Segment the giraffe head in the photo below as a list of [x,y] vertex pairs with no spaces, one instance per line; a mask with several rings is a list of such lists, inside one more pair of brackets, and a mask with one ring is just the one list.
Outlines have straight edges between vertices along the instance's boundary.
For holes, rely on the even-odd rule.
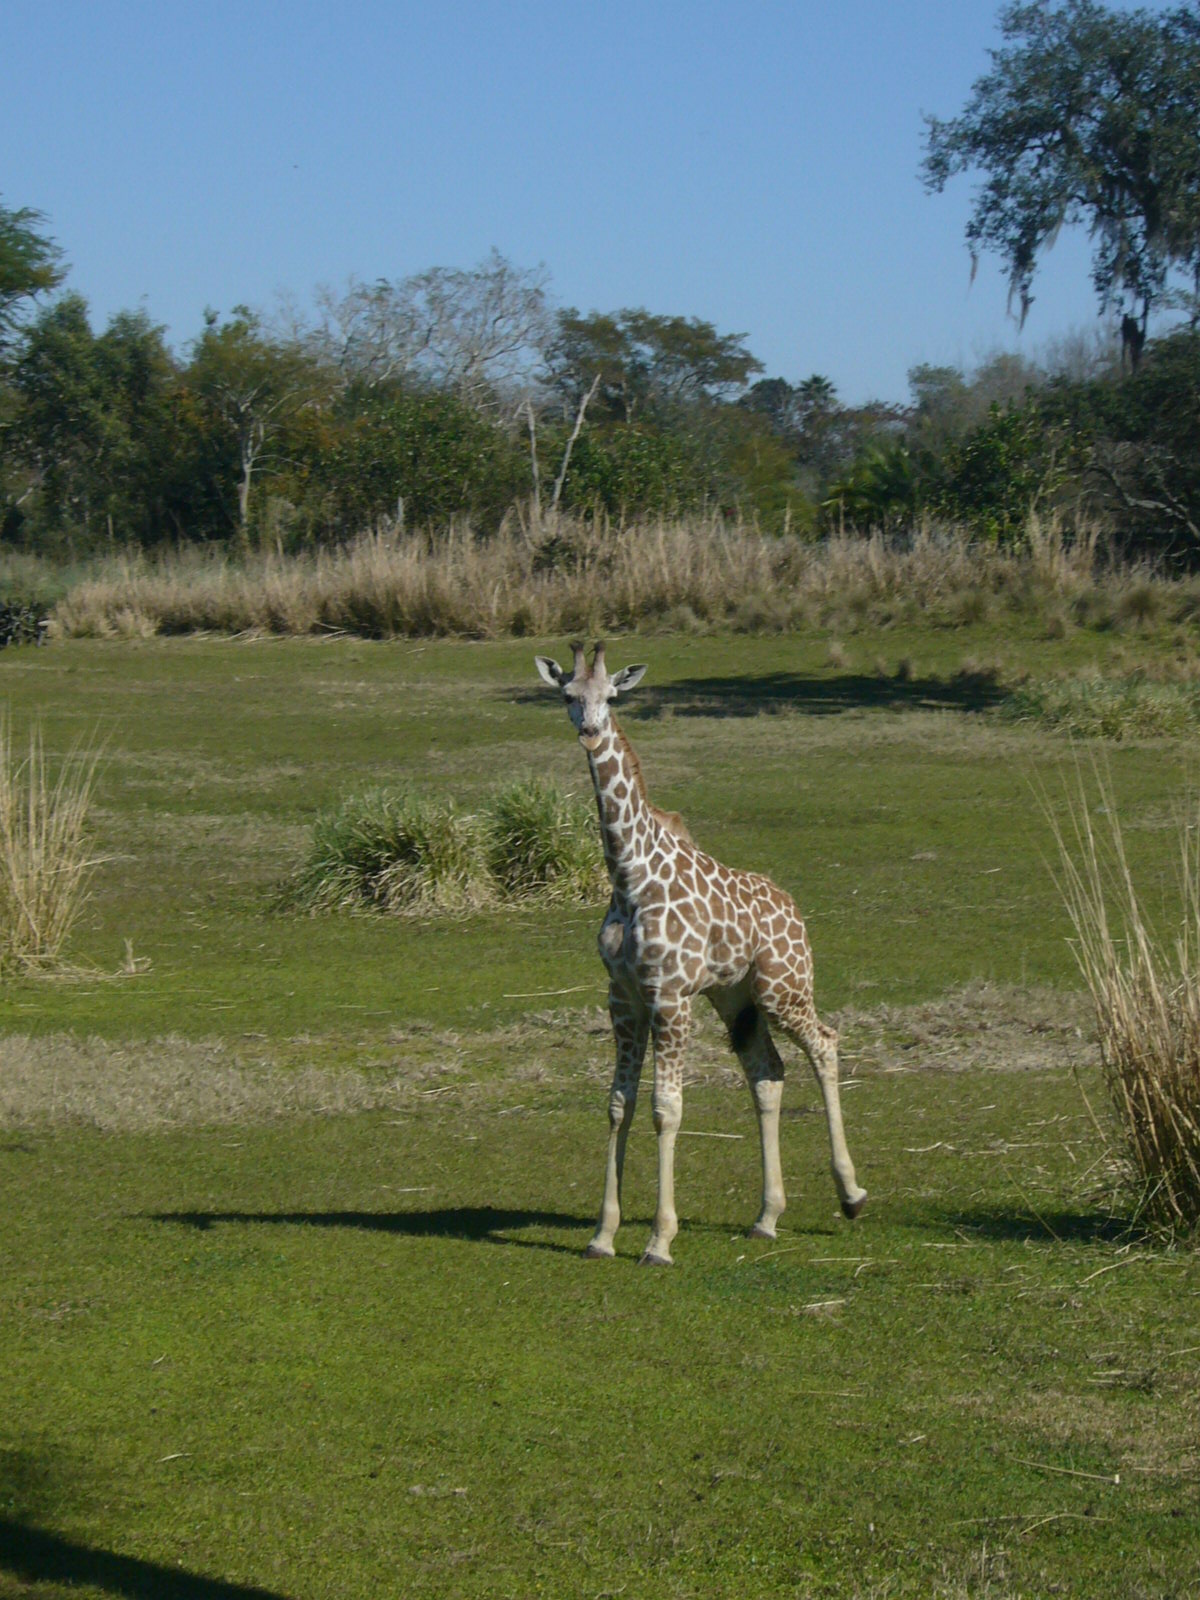
[[553,659],[540,656],[535,658],[539,674],[546,684],[561,691],[571,720],[585,749],[595,750],[609,722],[609,705],[618,695],[633,688],[643,677],[647,669],[645,665],[628,666],[610,676],[605,667],[603,642],[594,646],[592,666],[588,668],[584,646],[580,642],[571,645],[574,655],[574,670],[569,674]]

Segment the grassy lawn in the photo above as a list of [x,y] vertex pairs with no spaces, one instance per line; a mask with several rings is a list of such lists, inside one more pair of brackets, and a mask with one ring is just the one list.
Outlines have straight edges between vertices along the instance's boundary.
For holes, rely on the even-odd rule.
[[[372,644],[354,640],[73,642],[0,655],[1,691],[17,736],[36,715],[54,751],[99,735],[106,745],[96,798],[101,866],[65,979],[9,983],[0,994],[0,1594],[193,1597],[502,1596],[1179,1596],[1200,1590],[1200,1261],[1125,1233],[1108,1216],[1112,1165],[1079,1089],[1104,1113],[1036,789],[1058,796],[1074,762],[1062,738],[1001,719],[983,661],[1010,675],[1167,659],[1171,639],[1074,633],[1059,641],[981,626],[855,638],[652,638],[610,646],[612,664],[651,663],[625,717],[658,804],[682,810],[701,843],[729,862],[770,872],[797,894],[816,947],[818,1004],[844,1031],[847,1137],[871,1201],[853,1226],[838,1217],[815,1088],[797,1068],[785,1093],[784,1164],[791,1202],[775,1246],[744,1239],[759,1193],[751,1111],[712,1022],[700,1028],[679,1151],[677,1269],[637,1272],[653,1202],[653,1138],[645,1106],[631,1139],[626,1222],[615,1263],[581,1261],[600,1194],[608,1065],[594,908],[508,911],[438,922],[288,915],[274,891],[301,858],[313,813],[357,787],[404,782],[470,804],[513,777],[538,772],[583,789],[587,770],[560,707],[535,682],[531,655],[563,642]],[[1113,746],[1107,756],[1133,865],[1152,902],[1172,877],[1175,807],[1195,773],[1192,743],[1164,740]]]

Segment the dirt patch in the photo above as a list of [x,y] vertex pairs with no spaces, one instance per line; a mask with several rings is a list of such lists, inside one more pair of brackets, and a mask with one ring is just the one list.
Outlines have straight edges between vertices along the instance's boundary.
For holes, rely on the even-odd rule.
[[12,1037],[0,1040],[0,1127],[18,1127],[49,1122],[84,1124],[111,1131],[255,1121],[296,1114],[333,1114],[395,1105],[404,1092],[398,1082],[368,1078],[360,1073],[301,1066],[282,1071],[275,1063],[240,1060],[222,1041],[191,1041],[171,1036],[126,1045],[60,1034],[35,1039]]
[[1016,1072],[1066,1068],[1086,1059],[1095,1060],[1094,1019],[1085,996],[1054,991],[974,985],[938,1000],[904,1007],[846,1008],[832,1017],[842,1035],[842,1060],[846,1071],[936,1070],[950,1072],[981,1070]]
[[[0,1039],[0,1128],[71,1122],[113,1131],[260,1121],[295,1115],[333,1115],[380,1109],[408,1109],[449,1096],[460,1102],[506,1101],[526,1088],[564,1090],[582,1077],[600,1086],[612,1073],[611,1035],[603,1007],[543,1010],[502,1028],[471,1033],[420,1025],[363,1039],[303,1036],[275,1041],[190,1040],[171,1035],[126,1044],[65,1034]],[[1090,1055],[1088,1011],[1081,996],[979,986],[922,1005],[843,1011],[832,1018],[842,1032],[843,1077],[900,1071],[1023,1072],[1063,1069]],[[738,1085],[742,1079],[722,1026],[707,1006],[699,1006],[688,1056],[687,1083]],[[785,1042],[782,1050],[790,1074],[809,1079],[800,1052]]]

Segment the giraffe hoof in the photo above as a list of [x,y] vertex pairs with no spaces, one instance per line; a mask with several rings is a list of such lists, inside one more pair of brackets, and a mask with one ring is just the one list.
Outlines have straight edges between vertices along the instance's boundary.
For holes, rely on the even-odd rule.
[[864,1191],[858,1198],[852,1201],[844,1199],[841,1204],[843,1215],[850,1220],[855,1219],[861,1211],[867,1199],[867,1195]]
[[604,1247],[593,1242],[588,1245],[584,1253],[584,1258],[592,1260],[609,1259],[615,1257],[615,1250],[610,1247]]
[[777,1236],[774,1230],[769,1231],[760,1224],[756,1224],[749,1230],[748,1237],[752,1239],[775,1241]]
[[672,1261],[668,1258],[646,1251],[640,1259],[639,1265],[645,1266],[666,1267],[673,1265]]

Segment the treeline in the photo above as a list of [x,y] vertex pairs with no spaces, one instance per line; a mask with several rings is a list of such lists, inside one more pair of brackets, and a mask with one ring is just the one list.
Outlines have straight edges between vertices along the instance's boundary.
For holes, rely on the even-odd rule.
[[943,519],[1001,543],[1018,537],[1032,509],[1104,522],[1133,546],[1194,555],[1200,551],[1200,335],[1187,328],[1147,344],[1135,371],[1125,372],[1118,343],[1077,341],[1039,364],[1001,355],[969,374],[944,366],[913,369],[907,404],[842,405],[830,380],[817,374],[797,384],[767,375],[743,339],[703,320],[624,309],[606,315],[552,307],[544,274],[517,268],[496,253],[474,270],[444,269],[318,295],[312,308],[265,317],[246,308],[206,313],[202,332],[180,356],[144,312],[122,312],[96,332],[83,297],[64,291],[57,253],[34,213],[0,210],[0,538],[9,547],[53,554],[190,542],[292,551],[339,543],[377,525],[438,526],[460,516],[485,533],[518,505],[533,519],[559,511],[622,520],[705,509],[779,533],[813,537],[830,530],[896,530]]

